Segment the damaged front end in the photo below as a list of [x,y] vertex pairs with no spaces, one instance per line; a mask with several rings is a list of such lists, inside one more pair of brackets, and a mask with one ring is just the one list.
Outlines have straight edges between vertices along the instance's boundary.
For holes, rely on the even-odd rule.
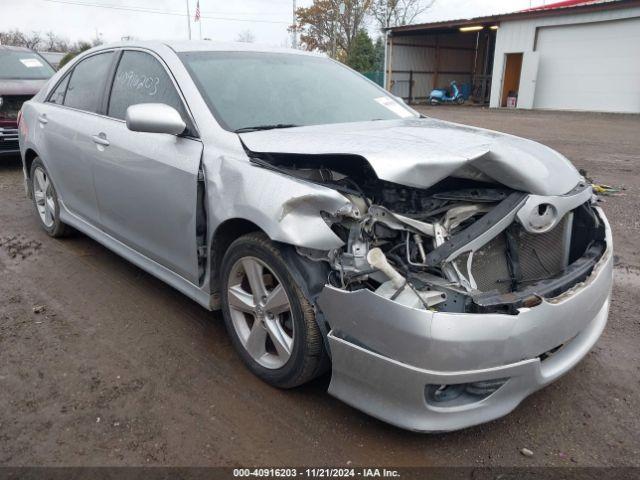
[[324,262],[329,266],[328,286],[350,292],[365,289],[405,306],[437,312],[517,314],[519,308],[537,306],[543,298],[555,298],[587,277],[606,249],[604,227],[593,207],[595,199],[590,186],[583,181],[565,195],[553,196],[530,195],[484,179],[451,176],[428,188],[420,189],[380,180],[361,157],[332,156],[253,154],[254,163],[336,189],[349,199],[350,205],[337,212],[320,212],[324,220],[345,246],[326,251],[297,247],[298,254],[313,261]]
[[363,157],[338,155],[250,154],[255,164],[335,189],[350,201],[338,211],[321,211],[320,216],[344,245],[326,251],[296,246],[298,261],[319,265],[327,278],[317,297],[318,319],[327,335],[332,361],[332,378],[329,392],[352,406],[395,425],[418,431],[454,430],[494,419],[514,409],[526,396],[567,372],[589,351],[606,325],[612,277],[611,232],[589,184],[583,181],[563,195],[540,195],[511,188],[482,174],[471,175],[468,166],[424,189],[380,179]]

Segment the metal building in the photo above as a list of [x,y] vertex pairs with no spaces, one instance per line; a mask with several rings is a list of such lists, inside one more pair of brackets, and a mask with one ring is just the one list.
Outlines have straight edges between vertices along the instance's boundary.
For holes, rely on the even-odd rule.
[[510,14],[390,28],[388,32],[385,65],[385,86],[393,93],[411,102],[425,101],[430,89],[447,86],[451,80],[470,86],[473,101],[493,107],[506,107],[595,111],[640,113],[640,0],[567,0],[561,2]]

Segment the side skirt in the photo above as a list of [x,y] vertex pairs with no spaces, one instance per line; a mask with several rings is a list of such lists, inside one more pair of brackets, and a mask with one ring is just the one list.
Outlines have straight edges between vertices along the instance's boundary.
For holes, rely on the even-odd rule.
[[212,310],[212,296],[184,278],[160,264],[150,259],[68,211],[61,202],[60,217],[63,222],[75,228],[115,253],[142,269],[176,289],[208,310]]

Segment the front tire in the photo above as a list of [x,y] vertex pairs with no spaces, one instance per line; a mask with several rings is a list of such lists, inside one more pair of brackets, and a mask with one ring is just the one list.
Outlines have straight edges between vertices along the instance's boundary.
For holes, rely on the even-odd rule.
[[241,237],[231,244],[224,257],[221,268],[222,306],[225,324],[235,349],[249,370],[264,381],[279,388],[292,388],[307,382],[323,373],[328,363],[321,333],[316,323],[314,309],[295,280],[278,246],[262,233],[251,233]]
[[30,186],[34,205],[40,224],[47,234],[52,237],[57,238],[65,236],[69,233],[69,227],[60,220],[60,207],[57,193],[46,168],[39,157],[35,157],[31,166],[30,177]]

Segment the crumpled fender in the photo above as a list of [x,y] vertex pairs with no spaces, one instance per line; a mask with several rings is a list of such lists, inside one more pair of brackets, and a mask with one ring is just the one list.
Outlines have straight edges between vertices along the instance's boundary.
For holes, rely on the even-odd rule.
[[328,250],[341,247],[344,243],[330,228],[319,213],[325,211],[334,214],[344,208],[349,208],[350,202],[347,198],[335,190],[288,176],[253,165],[248,160],[229,157],[210,159],[205,155],[204,162],[207,187],[209,192],[207,209],[212,230],[225,221],[231,219],[240,218],[253,222],[269,235],[271,239],[292,245],[321,250]]

